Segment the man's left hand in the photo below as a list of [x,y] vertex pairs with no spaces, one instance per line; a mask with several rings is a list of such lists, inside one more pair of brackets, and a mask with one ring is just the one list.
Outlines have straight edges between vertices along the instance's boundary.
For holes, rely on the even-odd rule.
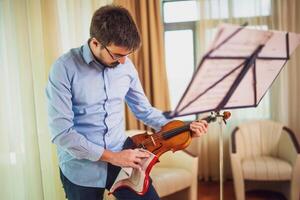
[[208,128],[208,123],[204,120],[196,120],[198,121],[193,121],[190,125],[190,129],[192,132],[192,137],[199,137],[207,132]]

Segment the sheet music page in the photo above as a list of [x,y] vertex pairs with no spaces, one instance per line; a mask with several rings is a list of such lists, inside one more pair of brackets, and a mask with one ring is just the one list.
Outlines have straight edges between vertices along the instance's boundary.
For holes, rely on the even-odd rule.
[[[252,29],[243,28],[242,30],[240,26],[231,25],[227,24],[220,24],[217,35],[218,38],[214,41],[210,49],[214,49],[213,54],[212,52],[211,57],[218,56],[224,56],[229,57],[233,56],[237,57],[244,56],[250,56],[253,52],[259,45],[263,45],[270,39],[274,32],[269,31],[265,31]],[[217,47],[221,44],[231,35],[239,30],[241,30],[229,39],[222,45],[219,48],[215,49]]]
[[[208,52],[203,58],[193,78],[175,110],[172,114],[179,116],[210,111],[215,110],[224,99],[229,92],[231,88],[234,88],[230,98],[223,108],[234,108],[254,106],[259,102],[280,72],[286,62],[287,47],[290,55],[300,43],[300,34],[289,33],[288,48],[286,44],[286,32],[257,30],[244,28],[242,29],[238,26],[225,24],[221,24],[215,38],[210,47]],[[261,45],[262,48],[258,55],[257,59],[246,68],[245,64],[247,60]],[[283,59],[259,59],[259,57],[274,57]]]
[[[233,60],[235,61],[227,60],[206,60],[197,74],[203,75],[206,77],[194,79],[194,81],[190,88],[188,95],[182,102],[181,106],[178,110],[182,109],[186,112],[191,112],[196,109],[204,110],[207,109],[214,109],[216,106],[225,95],[233,83],[237,76],[243,68],[243,60]],[[188,105],[188,107],[184,108],[183,105]],[[225,76],[228,74],[226,78]]]
[[[286,39],[286,32],[274,31],[270,31],[273,33],[272,37],[268,41],[262,50],[259,55],[259,57],[284,58],[287,56]],[[289,50],[290,56],[292,53],[300,43],[300,35],[298,34],[292,33],[288,33],[289,41]]]
[[257,101],[258,103],[269,88],[274,80],[280,72],[283,66],[286,62],[286,60],[259,60],[258,58],[257,63],[256,72],[257,88],[256,86],[257,92]]

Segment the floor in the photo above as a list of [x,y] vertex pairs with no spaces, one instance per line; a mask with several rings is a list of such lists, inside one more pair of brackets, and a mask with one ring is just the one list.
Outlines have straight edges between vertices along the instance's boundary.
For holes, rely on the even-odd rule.
[[[219,192],[219,182],[199,182],[198,185],[198,200],[220,200]],[[287,200],[280,194],[267,191],[252,191],[246,193],[246,200]],[[236,200],[235,197],[234,192],[233,185],[232,181],[228,181],[224,183],[223,196],[223,200]],[[173,194],[160,199],[162,200],[185,200],[186,198],[186,191],[182,192],[178,192],[174,194]]]
[[[217,182],[199,182],[198,185],[198,199],[201,200],[219,200],[219,183]],[[247,200],[285,200],[285,198],[281,195],[277,193],[268,192],[264,191],[265,192],[259,191],[250,191],[252,192],[247,192],[246,197]],[[233,185],[231,181],[229,181],[224,183],[223,196],[223,200],[235,200]]]

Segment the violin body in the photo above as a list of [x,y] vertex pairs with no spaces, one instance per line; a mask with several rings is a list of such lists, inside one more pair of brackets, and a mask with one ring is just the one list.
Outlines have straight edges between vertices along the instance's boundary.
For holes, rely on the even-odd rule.
[[119,179],[115,182],[110,190],[110,194],[120,187],[127,187],[131,189],[140,195],[143,195],[148,189],[150,181],[149,174],[153,166],[158,160],[159,157],[164,153],[171,150],[174,152],[185,148],[189,145],[192,139],[190,129],[190,125],[178,120],[174,120],[166,124],[162,127],[160,131],[153,134],[148,134],[147,132],[135,135],[127,139],[123,145],[123,149],[129,149],[142,148],[154,154],[151,158],[145,158],[141,166],[141,170],[137,170],[133,173],[128,178],[124,179]]
[[[156,155],[147,166],[143,166],[143,173],[137,172],[139,181],[140,182],[139,187],[142,183],[142,188],[137,189],[137,185],[132,185],[133,179],[135,183],[137,178],[136,174],[127,179],[125,179],[117,186],[114,189],[121,187],[128,187],[136,192],[141,195],[145,193],[148,189],[149,183],[149,174],[153,166],[159,157],[164,153],[171,150],[173,152],[184,149],[190,144],[192,139],[192,135],[190,129],[190,123],[185,124],[184,122],[177,120],[173,120],[162,127],[160,131],[152,134],[148,134],[147,132],[135,135],[130,138],[128,138],[124,144],[123,149],[129,149],[142,148]],[[230,117],[230,113],[225,111],[223,115],[216,114],[218,115],[202,118],[209,123],[215,121],[216,117],[222,116],[224,121]]]
[[[173,120],[162,127],[160,131],[152,134],[148,134],[147,132],[140,134],[138,134],[132,137],[131,138],[136,147],[145,149],[151,152],[157,156],[158,157],[159,157],[164,153],[171,150],[173,152],[184,149],[190,144],[192,139],[190,130],[189,129],[189,125],[185,125],[185,123],[179,120]],[[182,127],[186,127],[184,128],[182,130]]]

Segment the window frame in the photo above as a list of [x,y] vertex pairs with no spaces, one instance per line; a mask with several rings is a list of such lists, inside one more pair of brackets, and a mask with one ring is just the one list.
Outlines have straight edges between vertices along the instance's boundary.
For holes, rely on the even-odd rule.
[[[228,0],[228,17],[226,18],[204,19],[200,19],[193,21],[169,22],[165,22],[164,19],[164,3],[172,2],[187,1],[192,1],[190,0],[161,0],[161,15],[164,29],[163,36],[164,38],[165,32],[169,31],[188,30],[186,29],[192,30],[193,36],[193,45],[194,67],[193,71],[195,72],[196,69],[198,65],[198,59],[197,54],[200,52],[204,52],[205,48],[205,47],[197,45],[200,41],[195,37],[199,34],[205,34],[205,30],[200,30],[196,27],[200,26],[201,27],[204,23],[209,25],[206,25],[206,28],[211,29],[216,28],[219,23],[221,22],[228,23],[232,23],[232,21],[249,22],[247,21],[256,22],[266,22],[265,24],[253,23],[251,23],[252,26],[256,26],[267,25],[269,30],[270,27],[268,25],[271,21],[271,15],[273,7],[272,0],[269,1],[271,1],[270,8],[270,15],[262,16],[239,17],[234,17],[233,4],[233,0]],[[196,115],[192,115],[197,119],[199,115],[200,114],[194,114]]]

